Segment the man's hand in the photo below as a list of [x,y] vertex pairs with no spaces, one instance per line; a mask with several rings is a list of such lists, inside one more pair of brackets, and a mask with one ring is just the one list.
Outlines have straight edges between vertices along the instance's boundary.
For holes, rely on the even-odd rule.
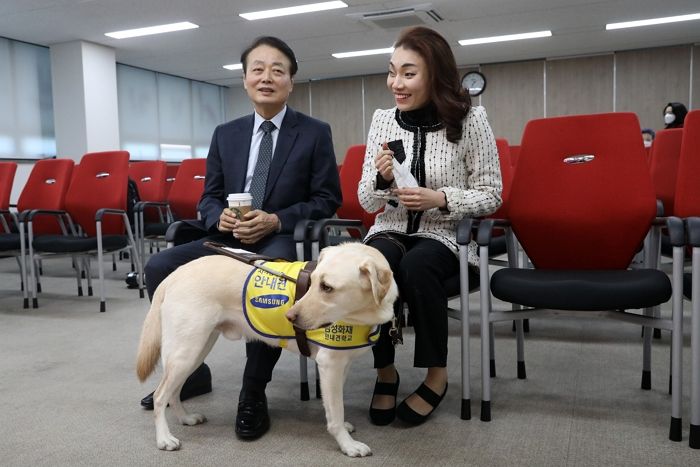
[[225,208],[220,215],[219,220],[217,227],[218,230],[223,233],[232,232],[235,227],[240,221],[236,217],[235,213],[231,210],[229,208]]
[[415,188],[399,188],[392,190],[392,194],[396,195],[399,199],[399,200],[407,209],[415,211],[425,211],[434,208],[445,208],[447,203],[444,193],[442,192],[422,187]]
[[[233,236],[239,240],[244,244],[254,244],[266,236],[277,231],[280,223],[278,216],[275,214],[270,214],[261,210],[253,210],[244,215],[242,220],[235,219],[235,224],[232,228]],[[221,231],[221,222],[219,229]]]

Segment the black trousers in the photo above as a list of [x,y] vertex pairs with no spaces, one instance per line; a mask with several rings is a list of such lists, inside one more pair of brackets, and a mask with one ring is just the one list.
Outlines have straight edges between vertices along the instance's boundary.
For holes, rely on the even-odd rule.
[[[178,267],[199,257],[217,254],[203,245],[204,241],[214,241],[226,244],[235,248],[240,248],[273,257],[283,258],[292,261],[296,260],[296,253],[294,241],[291,235],[284,235],[280,234],[267,237],[255,244],[242,244],[230,234],[215,234],[203,239],[180,245],[162,251],[151,257],[145,267],[146,288],[150,299],[161,282]],[[273,369],[281,354],[281,348],[275,348],[260,342],[248,342],[246,346],[247,360],[243,380],[243,389],[262,390],[271,379]]]
[[[367,244],[379,250],[389,262],[399,289],[400,298],[395,305],[395,312],[398,316],[402,302],[407,304],[415,332],[414,366],[422,368],[437,367],[446,367],[447,357],[448,318],[447,313],[448,297],[443,285],[448,278],[459,274],[459,261],[454,252],[437,240],[396,234],[381,234],[369,240]],[[379,340],[373,348],[375,368],[382,368],[394,362],[395,350],[388,333],[392,323],[388,323],[382,326]],[[478,285],[478,274],[470,268],[470,284]]]

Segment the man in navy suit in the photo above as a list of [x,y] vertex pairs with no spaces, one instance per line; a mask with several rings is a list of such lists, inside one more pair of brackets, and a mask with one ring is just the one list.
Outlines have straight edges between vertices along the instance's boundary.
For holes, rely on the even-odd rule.
[[[333,216],[342,201],[340,185],[329,125],[293,110],[286,105],[297,69],[295,55],[286,43],[275,37],[259,37],[243,53],[244,86],[255,110],[252,114],[218,126],[214,132],[208,156],[204,191],[198,207],[201,214],[203,227],[210,234],[206,238],[162,251],[151,258],[145,268],[146,286],[151,297],[162,280],[179,266],[201,256],[214,254],[202,244],[210,240],[270,256],[295,260],[296,252],[292,235],[297,221],[305,219],[319,219]],[[237,437],[244,439],[255,439],[263,435],[269,427],[265,389],[282,350],[258,342],[246,344],[247,357],[235,426]],[[188,379],[180,393],[183,399],[211,391],[211,374],[204,363]],[[253,202],[254,209],[239,219],[227,206],[227,194],[249,192],[260,193]],[[146,408],[153,408],[151,394],[140,402]],[[260,173],[267,173],[267,179],[260,186]]]

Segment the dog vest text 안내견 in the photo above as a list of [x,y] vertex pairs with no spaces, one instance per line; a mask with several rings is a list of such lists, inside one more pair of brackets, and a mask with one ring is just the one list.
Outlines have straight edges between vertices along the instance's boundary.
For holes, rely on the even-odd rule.
[[[285,313],[294,303],[296,283],[261,269],[255,267],[246,278],[242,300],[244,314],[251,328],[259,334],[266,337],[280,339],[280,347],[286,347],[288,339],[295,339],[294,326],[287,320]],[[306,331],[307,339],[315,344],[328,348],[339,349],[350,349],[372,345],[379,339],[379,326],[357,325],[345,323],[341,321],[324,328]],[[290,277],[296,278],[307,262],[264,262],[265,268],[276,271]]]

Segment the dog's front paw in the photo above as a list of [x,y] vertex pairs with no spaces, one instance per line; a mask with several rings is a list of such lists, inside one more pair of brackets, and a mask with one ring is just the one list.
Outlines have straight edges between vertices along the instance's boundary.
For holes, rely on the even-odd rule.
[[171,451],[180,450],[181,444],[179,440],[170,434],[168,434],[157,441],[157,445],[158,449],[162,450]]
[[372,454],[371,449],[365,444],[358,441],[352,440],[341,445],[340,447],[343,453],[350,457],[363,457],[368,456]]
[[204,415],[195,413],[190,413],[192,414],[187,414],[179,418],[180,423],[184,425],[191,426],[203,423],[207,420]]
[[344,425],[346,429],[349,433],[353,433],[355,430],[354,426],[350,423],[346,421],[345,420]]

